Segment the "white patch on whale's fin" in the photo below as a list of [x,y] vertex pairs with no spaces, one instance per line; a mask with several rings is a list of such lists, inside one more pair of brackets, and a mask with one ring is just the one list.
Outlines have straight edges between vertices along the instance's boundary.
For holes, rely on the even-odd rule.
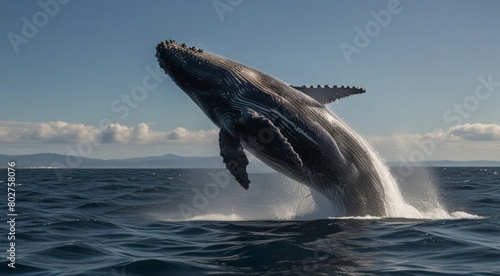
[[288,162],[290,162],[299,167],[303,166],[302,160],[293,147],[274,124],[267,118],[255,112],[251,111],[242,114],[243,116],[241,122],[244,130],[243,131],[250,145],[257,150],[261,151],[271,156],[278,156]]
[[238,138],[231,135],[228,131],[223,128],[221,128],[219,135],[220,154],[223,158],[223,161],[226,165],[226,167],[230,172],[233,175],[243,188],[248,189],[250,181],[247,173],[246,168],[249,162],[245,154],[241,145],[239,137]]
[[291,87],[300,91],[304,93],[313,98],[322,104],[326,104],[334,101],[341,98],[349,96],[355,94],[359,94],[364,93],[367,91],[363,88],[352,86],[327,86],[329,85],[321,86],[294,86],[292,85]]

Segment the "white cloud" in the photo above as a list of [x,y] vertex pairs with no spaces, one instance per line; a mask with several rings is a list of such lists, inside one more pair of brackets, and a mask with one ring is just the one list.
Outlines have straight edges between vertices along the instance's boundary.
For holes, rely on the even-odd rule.
[[218,134],[218,130],[208,130],[192,131],[179,127],[169,131],[154,131],[150,129],[149,125],[142,123],[135,127],[130,127],[114,124],[109,125],[108,128],[103,131],[103,142],[112,143],[129,143],[152,144],[178,143],[191,144],[202,144],[211,143],[217,140]]
[[389,136],[372,136],[367,139],[373,142],[383,142],[388,140],[395,141],[409,141],[431,139],[437,142],[452,141],[452,142],[461,141],[483,141],[500,142],[500,125],[475,123],[476,124],[464,124],[452,127],[447,130],[436,129],[432,132],[423,134],[393,134]]
[[[138,155],[142,152],[154,153],[159,152],[166,152],[184,155],[218,155],[218,130],[204,130],[194,131],[179,127],[168,131],[161,131],[153,130],[150,124],[142,123],[135,126],[127,126],[119,124],[111,124],[103,131],[93,125],[75,124],[60,121],[39,123],[4,121],[0,121],[0,142],[8,148],[2,148],[2,153],[10,152],[12,154],[28,149],[33,149],[26,153],[37,151],[44,152],[48,150],[59,152],[64,152],[67,145],[75,146],[81,142],[89,142],[100,149],[91,154],[100,154],[104,156],[116,156],[118,151],[123,157],[129,157],[122,151],[125,146],[129,155],[131,150],[136,150]],[[432,132],[421,134],[404,134],[398,133],[387,136],[373,136],[365,137],[386,160],[396,161],[416,159],[431,160],[480,160],[498,160],[500,153],[500,125],[475,123],[453,126],[446,130],[436,130]]]
[[169,131],[153,131],[148,124],[142,123],[134,127],[117,124],[110,124],[106,129],[102,130],[94,126],[81,124],[73,124],[61,121],[53,122],[35,123],[4,121],[0,121],[0,142],[17,143],[28,142],[51,143],[76,143],[80,142],[103,143],[153,144],[195,144],[199,145],[217,142],[218,130],[208,130],[192,131],[179,127]]
[[412,158],[416,159],[429,160],[447,159],[454,160],[472,160],[476,159],[491,160],[498,160],[500,153],[500,125],[474,123],[476,124],[464,124],[451,127],[446,130],[437,129],[435,131],[423,134],[395,134],[388,136],[370,136],[365,138],[381,153],[381,155],[389,160],[407,160]]
[[453,137],[464,140],[475,141],[500,141],[500,125],[492,124],[481,124],[475,123],[477,124],[468,124],[460,125],[453,127],[449,129],[448,134]]
[[0,121],[0,142],[20,142],[33,141],[45,143],[77,142],[83,140],[94,141],[99,136],[99,130],[91,126],[87,126],[82,124],[72,124],[60,121],[55,122],[33,123],[22,122]]

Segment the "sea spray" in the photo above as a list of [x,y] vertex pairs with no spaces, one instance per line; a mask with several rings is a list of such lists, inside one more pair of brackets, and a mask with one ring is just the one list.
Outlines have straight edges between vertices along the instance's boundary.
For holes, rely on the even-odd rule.
[[374,167],[375,172],[380,180],[384,194],[383,198],[373,198],[373,200],[379,200],[383,202],[387,217],[414,218],[418,219],[431,218],[451,218],[451,216],[444,207],[436,191],[435,185],[432,177],[427,174],[427,177],[409,179],[408,177],[400,180],[414,180],[410,184],[417,187],[422,192],[402,194],[398,181],[391,173],[388,167],[383,160],[367,141],[348,126],[340,120],[339,124],[343,125],[345,131],[350,133],[363,147],[367,155]]
[[[462,211],[449,213],[446,209],[437,191],[434,179],[430,173],[423,168],[415,169],[413,175],[408,176],[401,178],[400,182],[407,181],[403,184],[414,186],[414,190],[403,194],[400,188],[400,184],[391,173],[388,167],[383,160],[373,148],[362,138],[353,131],[359,142],[363,144],[375,167],[377,173],[381,179],[384,192],[383,202],[386,209],[387,217],[392,217],[416,219],[440,219],[479,218],[478,216],[472,215]],[[415,189],[419,190],[417,193]]]

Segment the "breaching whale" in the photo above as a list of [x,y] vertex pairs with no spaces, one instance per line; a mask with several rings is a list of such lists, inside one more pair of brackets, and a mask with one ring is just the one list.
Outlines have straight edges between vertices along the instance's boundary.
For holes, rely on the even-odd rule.
[[228,170],[245,189],[249,188],[250,181],[246,169],[248,162],[244,149],[248,151],[275,170],[317,191],[335,203],[341,215],[371,216],[384,216],[387,212],[384,206],[384,193],[381,177],[377,172],[373,158],[366,142],[323,105],[347,96],[366,92],[363,88],[347,86],[292,86],[278,79],[226,58],[183,44],[178,44],[172,39],[156,45],[156,56],[160,65],[172,79],[204,112],[220,129],[219,139],[220,153]]

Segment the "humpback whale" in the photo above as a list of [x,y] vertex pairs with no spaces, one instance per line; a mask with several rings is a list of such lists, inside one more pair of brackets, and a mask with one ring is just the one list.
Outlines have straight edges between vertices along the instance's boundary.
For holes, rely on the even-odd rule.
[[179,44],[171,39],[158,44],[156,48],[156,56],[160,65],[171,78],[203,111],[220,129],[219,137],[220,153],[227,168],[244,189],[248,189],[250,182],[246,169],[248,162],[245,150],[249,152],[275,170],[321,193],[335,205],[341,215],[371,216],[384,216],[387,212],[384,206],[384,192],[381,177],[377,172],[374,159],[367,143],[324,105],[350,95],[364,93],[365,89],[353,86],[294,86],[232,60],[183,44]]

